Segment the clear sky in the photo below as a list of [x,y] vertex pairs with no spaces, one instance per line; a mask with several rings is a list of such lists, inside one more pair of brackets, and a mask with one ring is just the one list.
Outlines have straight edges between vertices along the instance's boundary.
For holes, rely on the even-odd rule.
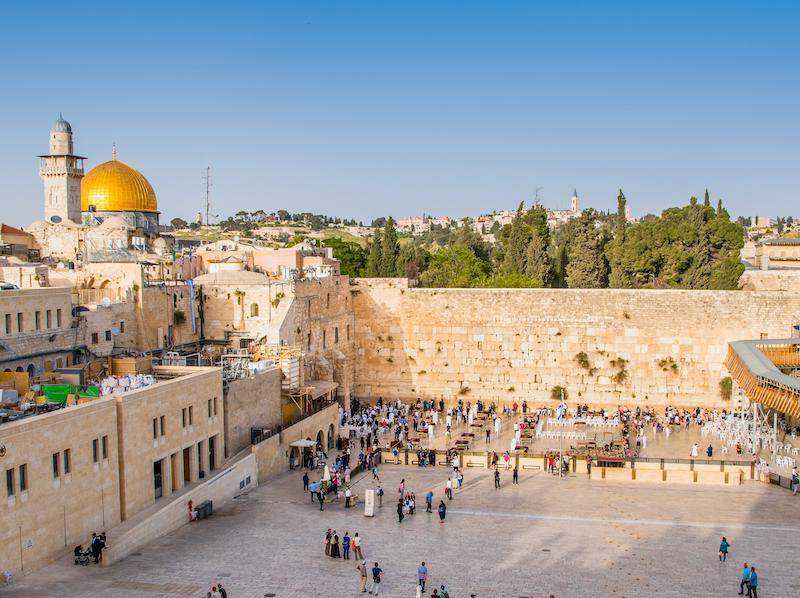
[[48,129],[60,111],[73,126],[77,151],[95,165],[108,159],[116,141],[119,158],[138,168],[156,188],[163,221],[178,215],[189,219],[202,207],[202,169],[210,163],[214,173],[213,212],[224,217],[241,209],[308,211],[367,220],[387,213],[399,217],[420,213],[474,215],[531,201],[538,186],[545,206],[566,207],[574,186],[586,205],[613,210],[618,186],[624,188],[634,215],[660,211],[708,188],[736,214],[800,215],[800,46],[798,2],[410,2],[215,2],[20,2],[4,4],[0,18],[0,196],[3,221],[22,226],[42,217],[42,192],[34,156],[46,150]]

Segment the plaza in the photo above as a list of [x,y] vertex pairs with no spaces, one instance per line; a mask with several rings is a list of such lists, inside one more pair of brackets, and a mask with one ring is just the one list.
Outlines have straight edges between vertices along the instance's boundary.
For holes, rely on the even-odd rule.
[[[640,484],[589,481],[584,475],[561,479],[540,471],[520,473],[519,485],[511,485],[511,473],[501,473],[501,488],[495,491],[491,470],[466,470],[464,486],[448,504],[446,523],[440,524],[436,514],[425,514],[424,497],[428,489],[434,490],[434,510],[442,496],[448,468],[383,465],[379,471],[386,497],[373,518],[363,516],[363,502],[348,511],[341,503],[327,502],[322,513],[302,489],[301,472],[290,472],[243,495],[205,521],[185,526],[109,567],[75,567],[69,557],[11,585],[1,594],[11,597],[140,597],[203,596],[213,583],[222,582],[230,596],[253,598],[272,595],[283,598],[360,596],[356,560],[332,559],[324,555],[323,540],[326,528],[359,533],[368,565],[378,561],[385,574],[380,593],[386,596],[414,596],[417,565],[424,560],[430,570],[428,592],[444,583],[451,596],[595,596],[730,596],[738,591],[738,575],[744,560],[756,566],[762,581],[761,596],[792,596],[800,592],[800,553],[795,548],[800,526],[797,496],[773,486],[752,482],[736,487]],[[398,524],[394,504],[401,478],[417,497],[417,512]],[[727,563],[720,563],[716,552],[722,535],[733,545]],[[374,486],[371,474],[360,474],[353,479],[355,494]]]

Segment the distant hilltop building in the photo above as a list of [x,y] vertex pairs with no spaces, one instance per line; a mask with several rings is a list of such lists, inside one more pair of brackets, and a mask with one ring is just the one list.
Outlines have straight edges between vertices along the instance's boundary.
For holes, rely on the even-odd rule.
[[577,190],[573,190],[572,196],[570,200],[570,208],[566,210],[547,210],[548,214],[547,223],[550,228],[556,228],[574,218],[580,216],[581,212]]
[[423,215],[399,219],[396,222],[396,227],[399,232],[414,234],[423,234],[431,229],[432,226],[448,226],[454,223],[450,217],[445,216],[439,217],[434,217]]

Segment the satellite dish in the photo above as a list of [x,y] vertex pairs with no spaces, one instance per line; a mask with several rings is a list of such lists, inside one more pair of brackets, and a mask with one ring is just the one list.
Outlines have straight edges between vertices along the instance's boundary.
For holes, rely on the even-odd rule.
[[61,223],[62,222],[62,218],[60,216],[56,215],[52,215],[50,218],[50,221],[55,224]]
[[111,303],[111,301],[108,297],[104,297],[101,301],[101,305],[106,308],[110,307]]

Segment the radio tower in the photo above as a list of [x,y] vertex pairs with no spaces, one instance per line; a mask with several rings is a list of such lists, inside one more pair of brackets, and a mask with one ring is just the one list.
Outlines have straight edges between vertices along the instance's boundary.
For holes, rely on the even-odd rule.
[[204,190],[205,212],[205,225],[208,226],[210,225],[209,217],[211,204],[210,203],[210,190],[212,186],[212,181],[211,170],[210,166],[207,166],[202,177],[204,182]]

